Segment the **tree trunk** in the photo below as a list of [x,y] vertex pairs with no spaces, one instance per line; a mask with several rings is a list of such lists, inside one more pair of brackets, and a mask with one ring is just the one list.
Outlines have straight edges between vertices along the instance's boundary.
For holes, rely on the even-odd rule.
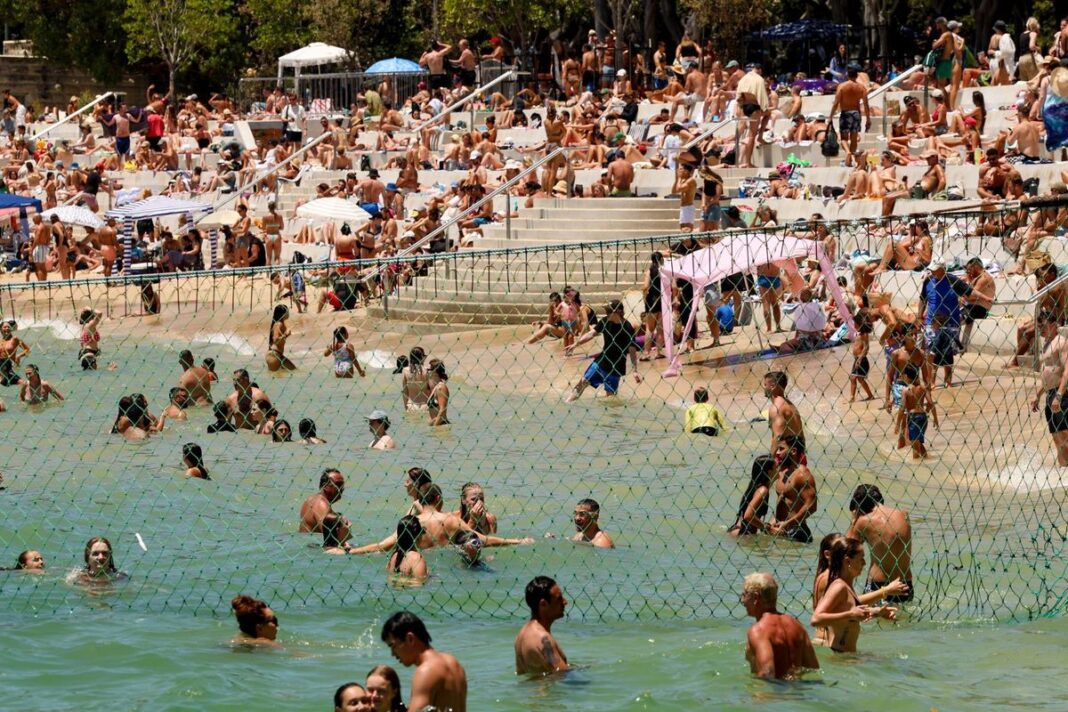
[[669,45],[678,43],[681,39],[684,32],[683,24],[678,14],[678,3],[674,0],[659,0],[660,14],[662,21],[664,27],[668,33]]
[[593,5],[594,15],[594,28],[597,32],[599,38],[603,38],[612,26],[612,14],[609,5],[608,0],[595,0]]
[[168,64],[169,76],[169,85],[170,105],[175,105],[176,98],[175,89],[176,67],[172,64]]

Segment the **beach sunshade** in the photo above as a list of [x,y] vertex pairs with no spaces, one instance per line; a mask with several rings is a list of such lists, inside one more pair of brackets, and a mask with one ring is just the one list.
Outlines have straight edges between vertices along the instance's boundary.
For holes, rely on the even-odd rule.
[[308,45],[278,58],[279,73],[284,67],[298,68],[343,62],[347,60],[350,55],[349,50],[319,42],[313,42]]
[[417,63],[408,59],[398,58],[391,58],[377,61],[364,71],[365,74],[400,74],[421,73],[427,71]]
[[225,226],[232,226],[242,217],[234,210],[226,209],[205,216],[196,221],[196,226],[204,228],[217,228]]
[[53,208],[42,213],[42,216],[45,221],[49,220],[52,215],[57,215],[63,224],[76,225],[93,229],[98,229],[102,227],[106,224],[104,220],[84,206],[68,205]]
[[305,218],[362,224],[370,219],[370,214],[354,203],[340,198],[328,197],[311,201],[297,208],[297,215]]

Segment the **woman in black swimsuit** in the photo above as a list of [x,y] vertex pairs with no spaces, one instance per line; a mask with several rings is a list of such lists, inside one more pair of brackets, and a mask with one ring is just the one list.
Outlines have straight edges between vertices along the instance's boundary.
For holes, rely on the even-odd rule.
[[659,358],[659,353],[656,341],[656,335],[661,316],[661,301],[662,297],[660,277],[660,269],[664,261],[664,255],[657,251],[650,254],[650,263],[644,285],[644,312],[645,340],[642,359]]
[[20,384],[20,378],[15,371],[21,360],[30,353],[30,348],[20,339],[13,335],[12,322],[6,321],[0,324],[0,385],[7,386],[12,386]]
[[752,465],[751,477],[739,505],[735,522],[727,532],[734,537],[756,534],[764,529],[764,519],[768,511],[771,484],[777,476],[777,470],[774,458],[766,455],[756,457]]

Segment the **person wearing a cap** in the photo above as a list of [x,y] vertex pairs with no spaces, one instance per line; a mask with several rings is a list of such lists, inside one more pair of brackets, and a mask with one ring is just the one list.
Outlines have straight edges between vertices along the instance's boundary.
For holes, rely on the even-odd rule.
[[603,384],[607,395],[615,395],[618,391],[620,380],[626,373],[626,365],[628,357],[634,372],[635,383],[641,383],[641,375],[637,372],[638,364],[638,347],[635,341],[635,329],[625,317],[623,303],[619,300],[612,300],[606,307],[606,318],[600,320],[594,324],[571,345],[564,350],[569,357],[578,346],[590,341],[600,334],[604,340],[602,352],[597,355],[567,398],[567,403],[578,399],[586,388],[591,386],[596,389]]
[[686,107],[684,121],[689,122],[693,115],[693,110],[697,103],[706,100],[707,84],[707,77],[699,68],[697,63],[688,64],[685,73],[685,79],[683,83],[683,92],[671,97],[670,102],[672,106],[670,117],[670,121],[674,121],[681,105]]
[[382,409],[376,409],[364,418],[368,421],[369,429],[373,436],[373,439],[368,447],[369,449],[384,450],[391,450],[396,448],[396,444],[394,440],[388,433],[391,422],[387,414]]
[[939,156],[936,151],[929,149],[921,153],[921,158],[926,162],[927,168],[916,185],[923,191],[921,197],[929,197],[944,190],[946,186],[946,180],[944,171],[939,161]]
[[957,100],[961,83],[963,78],[965,41],[958,33],[962,25],[957,20],[947,22],[946,27],[950,35],[951,57],[951,74],[948,86],[947,107],[951,110],[955,110],[957,106]]
[[600,70],[597,54],[595,50],[596,40],[596,35],[595,31],[591,30],[591,37],[589,42],[583,45],[581,62],[582,78],[582,86],[585,91],[594,92],[598,89]]
[[612,92],[614,97],[622,98],[631,92],[631,83],[627,75],[627,69],[619,69],[616,73],[616,78],[613,84],[613,88]]

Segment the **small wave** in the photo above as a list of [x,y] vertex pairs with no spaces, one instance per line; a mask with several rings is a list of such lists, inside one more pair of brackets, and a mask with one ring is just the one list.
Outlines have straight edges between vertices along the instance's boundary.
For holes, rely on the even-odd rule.
[[30,318],[31,319],[21,319],[15,320],[19,329],[49,329],[55,338],[61,340],[80,340],[81,330],[79,325],[75,323],[57,319],[43,319],[39,320]]
[[383,369],[391,369],[395,368],[396,362],[396,358],[394,354],[390,352],[381,350],[358,352],[357,357],[361,364],[370,368]]
[[238,355],[248,357],[256,355],[256,351],[248,341],[232,333],[224,333],[215,332],[211,333],[199,333],[195,334],[192,340],[193,343],[222,345],[230,347]]

